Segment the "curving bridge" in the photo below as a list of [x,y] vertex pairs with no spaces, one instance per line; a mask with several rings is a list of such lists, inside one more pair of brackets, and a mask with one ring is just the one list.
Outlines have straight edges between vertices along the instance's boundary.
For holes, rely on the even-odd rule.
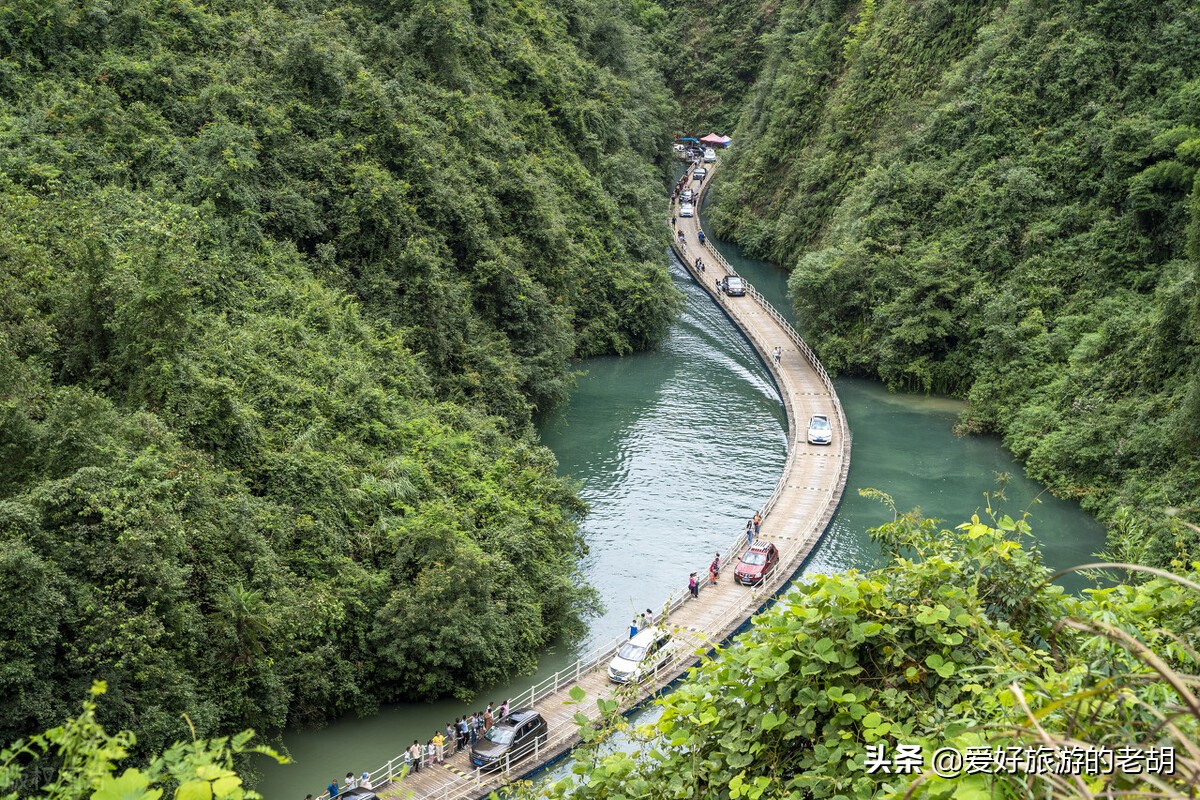
[[[762,509],[763,523],[759,538],[773,541],[781,552],[780,562],[757,588],[744,587],[732,581],[732,570],[747,545],[741,533],[724,550],[722,565],[729,565],[724,582],[703,588],[698,599],[692,599],[686,587],[675,589],[665,609],[665,623],[673,632],[672,656],[634,691],[617,692],[607,678],[607,665],[627,637],[618,638],[512,699],[511,708],[536,707],[550,725],[548,737],[511,756],[497,772],[482,772],[471,767],[467,750],[447,758],[444,765],[423,767],[419,772],[406,774],[403,754],[371,773],[371,782],[380,797],[453,800],[483,797],[500,786],[520,778],[564,754],[579,741],[574,714],[600,715],[593,698],[612,696],[620,700],[623,709],[636,706],[678,678],[705,653],[726,640],[788,583],[822,536],[840,500],[850,462],[850,437],[840,403],[826,371],[793,328],[751,285],[744,297],[727,297],[716,289],[716,279],[737,274],[713,247],[698,244],[698,218],[677,220],[686,237],[683,244],[673,237],[672,246],[685,266],[747,337],[770,368],[786,409],[788,425],[788,457],[774,492]],[[805,443],[809,415],[828,414],[835,435],[831,446],[812,446]],[[567,705],[570,690],[578,685],[589,697],[579,705]],[[700,188],[700,203],[717,165],[710,165],[709,178]],[[783,351],[780,365],[774,365],[772,355],[777,346]],[[697,257],[704,259],[705,271],[700,274],[695,265]],[[696,565],[700,575],[707,575],[707,564]]]

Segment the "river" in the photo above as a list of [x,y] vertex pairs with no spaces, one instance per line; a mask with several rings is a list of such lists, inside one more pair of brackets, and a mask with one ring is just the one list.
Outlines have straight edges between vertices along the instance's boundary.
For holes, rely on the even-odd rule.
[[[659,350],[621,358],[589,359],[570,401],[538,421],[542,440],[558,457],[561,472],[578,480],[591,511],[581,523],[589,548],[582,570],[601,595],[606,611],[591,621],[589,638],[577,645],[552,647],[542,659],[538,672],[482,694],[470,708],[456,701],[391,705],[370,716],[341,719],[318,731],[288,731],[281,739],[296,764],[265,767],[257,787],[267,800],[299,800],[308,793],[319,794],[331,777],[375,769],[417,738],[425,742],[444,722],[493,700],[499,702],[574,660],[576,654],[621,633],[638,610],[658,608],[743,527],[746,518],[769,496],[785,461],[785,415],[768,371],[747,342],[677,262],[671,271],[686,300],[683,312]],[[998,490],[997,475],[1009,475],[1000,507],[1014,517],[1029,508],[1034,532],[1047,563],[1058,568],[1084,562],[1103,545],[1103,528],[1075,505],[1045,495],[993,437],[956,438],[951,428],[963,404],[946,398],[890,393],[875,381],[841,378],[836,383],[853,437],[851,471],[842,504],[804,572],[827,572],[878,565],[881,555],[864,531],[891,518],[882,504],[858,496],[858,488],[873,487],[891,494],[902,511],[919,506],[925,514],[956,525],[985,506],[984,493]],[[724,256],[789,317],[784,274],[771,265],[743,258],[735,247],[719,244]]]

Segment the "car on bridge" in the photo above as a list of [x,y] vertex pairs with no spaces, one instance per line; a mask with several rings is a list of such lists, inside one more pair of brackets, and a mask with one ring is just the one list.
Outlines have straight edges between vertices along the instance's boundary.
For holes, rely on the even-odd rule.
[[680,199],[683,203],[690,203],[694,200],[695,192],[689,188],[685,189],[681,192]]
[[769,572],[779,563],[779,551],[773,543],[766,541],[760,540],[749,547],[738,564],[734,571],[734,577],[737,582],[747,585],[752,585],[761,583]]
[[534,753],[538,746],[545,744],[548,737],[548,725],[542,716],[532,708],[522,708],[511,712],[485,732],[470,749],[470,761],[473,766],[484,769],[508,767],[509,762]]
[[681,206],[679,212],[679,217],[694,217],[695,210],[694,209],[694,204],[685,202]]
[[717,161],[717,156],[715,150],[712,148],[708,148],[704,150],[703,157],[703,161],[706,163],[713,163]]
[[724,281],[725,293],[729,296],[743,296],[746,292],[746,285],[744,280],[738,276],[729,276]]
[[828,418],[826,415],[819,414],[811,416],[807,434],[807,441],[810,444],[823,445],[830,445],[832,441],[832,428]]
[[692,171],[692,178],[698,182],[702,182],[707,176],[708,170],[703,167],[699,167]]
[[656,673],[671,658],[670,633],[662,628],[651,626],[640,631],[621,647],[610,663],[608,674],[610,681],[617,683],[637,682]]
[[356,787],[354,788],[340,790],[336,796],[336,800],[377,800],[377,793],[363,787]]

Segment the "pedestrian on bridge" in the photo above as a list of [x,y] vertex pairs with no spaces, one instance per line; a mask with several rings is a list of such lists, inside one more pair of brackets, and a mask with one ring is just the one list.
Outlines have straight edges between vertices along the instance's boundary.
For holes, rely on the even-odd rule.
[[330,784],[327,788],[327,792],[330,798],[336,798],[339,793],[339,786],[336,778],[332,779]]
[[693,598],[699,598],[699,582],[695,571],[690,574],[688,587]]
[[684,231],[680,230],[678,233],[678,240],[681,245],[686,245],[686,237]]
[[705,244],[706,236],[701,228],[698,232],[698,240],[700,245],[702,246]]
[[359,782],[359,786],[369,790],[373,788],[369,772],[364,771],[361,776]]
[[747,547],[753,546],[755,532],[753,519],[749,519],[746,524],[745,532],[747,539]]
[[[438,762],[436,758],[437,754],[437,746],[432,738],[427,744],[427,764],[431,766]],[[434,738],[438,738],[436,734]]]
[[718,551],[709,568],[710,576],[710,583],[715,584],[719,583],[720,555]]
[[420,771],[422,764],[424,754],[423,749],[420,745],[418,740],[414,740],[412,745],[407,752],[408,756],[411,760],[412,770],[415,773]]
[[431,764],[435,757],[438,764],[444,764],[444,751],[445,739],[440,731],[436,731],[431,741],[433,748],[431,758]]
[[638,632],[638,622],[635,617],[630,624],[629,634],[629,638],[632,639]]
[[676,226],[677,222],[677,217],[673,215],[671,219],[671,223],[673,230]]
[[753,519],[754,530],[756,537],[760,532],[760,527],[762,522],[762,518],[759,512],[755,512]]

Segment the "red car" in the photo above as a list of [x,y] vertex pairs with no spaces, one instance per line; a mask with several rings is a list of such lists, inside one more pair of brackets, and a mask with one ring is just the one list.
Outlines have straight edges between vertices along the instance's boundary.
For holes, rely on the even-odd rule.
[[765,575],[779,562],[779,551],[773,543],[759,540],[746,551],[734,572],[735,581],[749,585],[756,584],[762,581]]

